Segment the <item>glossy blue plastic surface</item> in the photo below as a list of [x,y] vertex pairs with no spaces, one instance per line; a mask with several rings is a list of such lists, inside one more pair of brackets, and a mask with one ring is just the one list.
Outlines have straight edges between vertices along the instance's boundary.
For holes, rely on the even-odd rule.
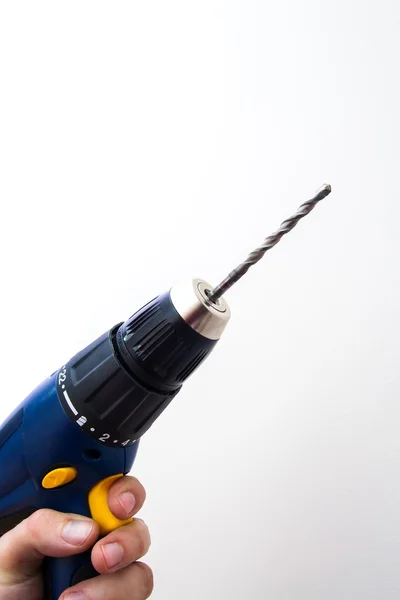
[[[54,374],[33,391],[0,428],[0,433],[17,411],[23,408],[23,415],[21,424],[3,444],[0,448],[0,518],[27,508],[50,508],[58,511],[75,513],[90,516],[88,501],[88,493],[91,487],[104,478],[119,473],[128,473],[131,469],[137,452],[138,442],[126,448],[113,448],[107,447],[87,436],[66,415],[59,400],[56,388],[56,374]],[[51,594],[49,598],[56,600],[70,585],[75,573],[90,556],[86,553],[69,558],[50,559]],[[70,466],[77,468],[78,476],[74,481],[58,489],[47,490],[42,487],[42,479],[47,472],[58,466]],[[86,455],[87,450],[97,450],[101,456],[96,460],[91,459]]]

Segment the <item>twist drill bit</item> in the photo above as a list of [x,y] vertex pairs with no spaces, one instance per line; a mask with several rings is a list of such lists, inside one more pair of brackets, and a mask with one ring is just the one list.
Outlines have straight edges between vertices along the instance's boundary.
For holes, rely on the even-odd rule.
[[265,253],[276,245],[280,241],[282,237],[294,228],[301,219],[311,212],[316,205],[331,192],[331,186],[325,183],[317,192],[313,198],[303,203],[294,214],[283,222],[277,231],[266,238],[261,246],[252,251],[243,263],[238,266],[218,285],[208,294],[208,300],[214,303],[235,283],[244,276],[251,266],[255,264],[263,257]]

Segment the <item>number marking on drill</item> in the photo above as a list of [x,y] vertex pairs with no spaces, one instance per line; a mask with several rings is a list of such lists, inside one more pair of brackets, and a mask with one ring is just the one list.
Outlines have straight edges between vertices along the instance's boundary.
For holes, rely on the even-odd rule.
[[130,439],[127,440],[122,443],[122,446],[126,446],[130,441]]
[[63,383],[66,379],[66,367],[63,367],[63,370],[59,373],[58,380],[59,384]]
[[87,418],[84,416],[82,416],[76,421],[78,425],[82,426],[87,422]]
[[107,441],[110,437],[110,434],[106,433],[105,433],[98,439],[103,442]]
[[74,414],[74,415],[78,415],[78,411],[75,408],[68,394],[67,390],[65,390],[64,389],[63,394],[67,403]]

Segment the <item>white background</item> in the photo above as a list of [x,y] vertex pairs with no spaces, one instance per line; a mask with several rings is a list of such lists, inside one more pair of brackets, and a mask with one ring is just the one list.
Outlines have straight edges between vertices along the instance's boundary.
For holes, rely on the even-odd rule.
[[147,558],[155,571],[156,600],[264,600],[390,600],[400,597],[400,570],[399,237],[399,4],[394,0],[321,2],[316,0],[268,2],[262,0],[110,2],[79,1],[0,3],[0,105],[1,415],[3,419],[33,388],[83,346],[182,278],[201,277],[215,283],[324,182],[332,183],[332,194],[227,296],[234,315],[221,343],[143,440],[134,471],[147,487],[148,499],[143,515],[150,525],[154,545]]

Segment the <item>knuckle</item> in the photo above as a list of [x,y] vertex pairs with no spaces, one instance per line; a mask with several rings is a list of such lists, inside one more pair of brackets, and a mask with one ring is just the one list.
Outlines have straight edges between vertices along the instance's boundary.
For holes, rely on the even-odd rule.
[[27,532],[35,538],[40,535],[43,529],[51,520],[51,511],[47,509],[40,509],[36,511],[25,520],[25,525]]
[[142,521],[137,521],[138,526],[136,532],[136,549],[139,557],[144,556],[148,552],[150,545],[150,537],[149,530],[146,524]]
[[143,598],[147,599],[152,594],[154,587],[154,578],[152,569],[145,563],[137,562],[135,566],[139,568],[142,590],[144,594]]
[[144,556],[146,552],[146,542],[144,537],[140,535],[138,535],[136,541],[136,547],[137,555],[140,557]]

